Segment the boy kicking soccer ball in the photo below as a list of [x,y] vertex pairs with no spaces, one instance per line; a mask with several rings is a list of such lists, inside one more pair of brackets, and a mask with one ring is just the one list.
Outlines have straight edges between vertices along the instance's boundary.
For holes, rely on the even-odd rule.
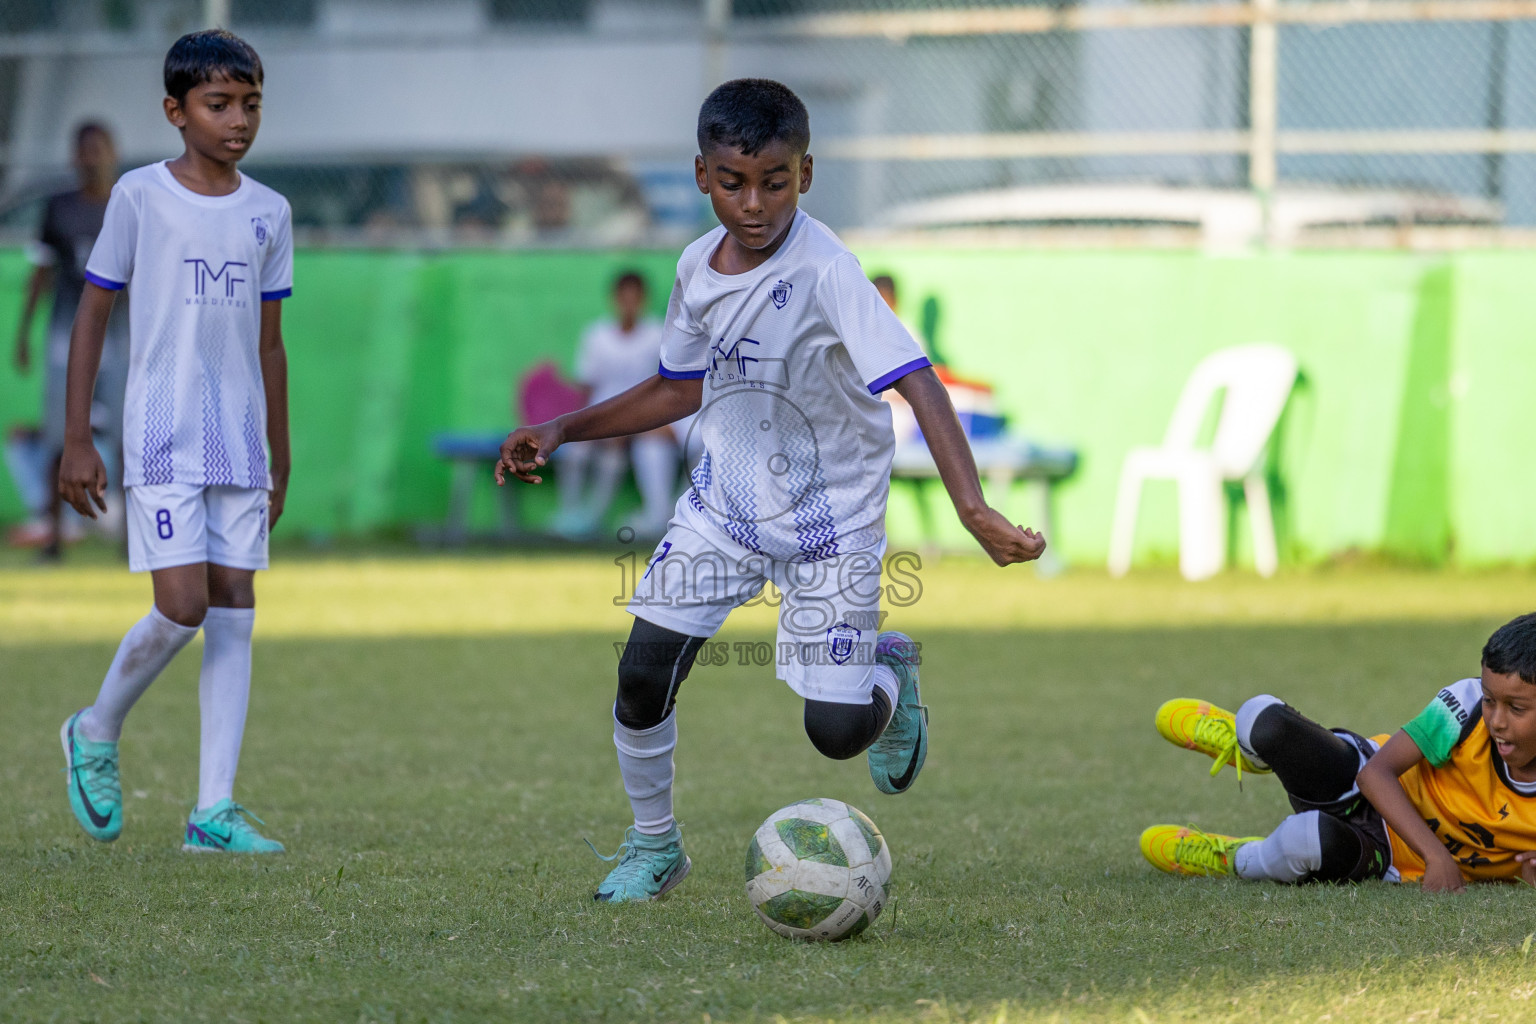
[[619,665],[614,735],[622,778],[634,815],[619,861],[594,896],[613,903],[654,899],[681,882],[690,867],[673,814],[674,701],[700,649],[734,608],[754,599],[770,579],[784,595],[779,616],[778,675],[805,700],[804,723],[812,743],[823,755],[846,760],[868,749],[870,774],[883,793],[905,793],[923,766],[927,744],[926,710],[919,699],[917,646],[901,633],[879,631],[884,519],[894,441],[889,407],[878,396],[892,386],[911,404],[962,521],[999,566],[1038,558],[1046,542],[987,506],[958,418],[928,360],[832,231],[796,208],[812,181],[808,115],[798,96],[778,82],[745,78],[723,84],[706,99],[699,114],[695,174],[721,225],[684,250],[668,306],[658,374],[608,401],[508,435],[495,474],[538,483],[535,472],[562,443],[643,433],[697,412],[704,453],[628,608],[636,619]]
[[60,496],[85,516],[104,509],[105,469],[90,440],[89,407],[109,314],[117,291],[131,288],[129,371],[123,433],[130,570],[152,573],[154,606],[124,637],[93,705],[68,718],[62,730],[71,808],[88,835],[105,843],[118,837],[123,825],[117,742],[127,713],[170,661],[202,629],[205,641],[200,679],[201,743],[199,799],[186,825],[184,850],[277,853],[283,846],[257,833],[232,795],[249,696],[255,571],[268,565],[268,532],[282,514],[290,467],[285,355],[280,330],[281,300],[291,295],[292,254],[289,205],[281,195],[243,175],[235,167],[253,143],[261,119],[262,64],[252,47],[225,31],[205,31],[181,37],[171,48],[164,64],[165,116],[184,136],[183,155],[126,173],[112,191],[101,232],[85,268],[87,282],[73,329],[68,369],[66,440],[59,480]]
[[1179,874],[1222,875],[1286,882],[1420,881],[1427,891],[1461,891],[1467,881],[1521,880],[1536,885],[1536,613],[1515,619],[1495,632],[1483,649],[1481,678],[1464,679],[1442,690],[1421,713],[1393,736],[1367,738],[1344,729],[1327,730],[1272,696],[1252,697],[1233,715],[1202,701],[1173,700],[1158,710],[1157,728],[1172,742],[1215,758],[1214,774],[1225,763],[1247,772],[1274,772],[1284,786],[1295,811],[1267,837],[1240,838],[1171,825],[1152,826],[1141,835],[1141,851],[1158,869]]

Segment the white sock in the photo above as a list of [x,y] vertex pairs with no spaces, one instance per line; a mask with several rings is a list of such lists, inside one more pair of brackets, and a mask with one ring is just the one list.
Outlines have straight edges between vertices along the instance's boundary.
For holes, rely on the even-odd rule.
[[198,810],[205,810],[222,800],[231,798],[248,706],[251,671],[251,642],[255,613],[254,609],[214,607],[208,609],[203,625],[205,643],[199,685],[201,733]]
[[577,442],[562,447],[555,455],[556,470],[555,475],[559,501],[559,514],[567,522],[573,521],[581,514],[581,497],[588,468],[593,454],[591,442]]
[[673,751],[676,744],[676,714],[674,709],[659,725],[643,730],[630,729],[615,719],[614,740],[624,786],[633,810],[636,830],[644,834],[659,835],[668,831],[673,825],[672,787],[674,775]]
[[876,663],[874,670],[873,685],[883,691],[889,699],[891,714],[887,720],[887,726],[899,702],[900,692],[900,682],[893,670],[889,665],[882,663]]
[[198,633],[198,627],[182,626],[167,618],[155,607],[130,629],[124,637],[109,668],[95,702],[86,714],[81,717],[78,726],[86,739],[97,742],[118,740],[127,714],[142,695],[179,651]]
[[1261,694],[1244,702],[1235,715],[1235,730],[1239,744],[1245,756],[1258,767],[1268,767],[1266,763],[1254,752],[1250,740],[1251,730],[1256,719],[1263,711],[1273,706],[1283,704],[1282,700],[1271,695]]
[[642,500],[642,514],[648,526],[661,527],[669,519],[676,499],[678,459],[677,444],[667,439],[652,437],[642,437],[633,441],[631,451],[636,481]]
[[629,461],[623,445],[603,445],[596,454],[592,485],[585,510],[586,520],[595,526],[600,525],[612,502]]
[[1237,849],[1234,858],[1234,868],[1238,876],[1247,879],[1265,879],[1278,882],[1295,883],[1320,868],[1322,860],[1321,841],[1317,810],[1289,816],[1265,839],[1247,843]]

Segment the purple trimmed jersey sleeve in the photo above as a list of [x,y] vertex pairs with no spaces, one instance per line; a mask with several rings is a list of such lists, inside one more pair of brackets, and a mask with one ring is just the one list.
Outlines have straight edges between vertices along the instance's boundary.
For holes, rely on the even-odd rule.
[[[725,234],[723,226],[710,232],[687,247],[679,260],[677,273],[664,320],[658,371],[662,376],[674,379],[701,379],[706,375],[710,354],[710,339],[708,330],[701,325],[690,305],[689,285],[702,270],[707,270],[707,260]],[[691,300],[697,305],[701,297],[696,287]]]
[[103,221],[102,230],[98,235],[85,268],[84,275],[87,281],[110,290],[122,290],[132,278],[139,235],[140,197],[136,189],[126,187],[121,181],[112,188]]
[[292,214],[290,205],[283,199],[280,211],[270,229],[272,236],[268,243],[266,255],[261,265],[260,280],[260,301],[269,301],[285,299],[292,295],[293,267]]
[[907,374],[932,364],[910,333],[886,304],[852,253],[845,253],[827,265],[818,284],[816,298],[822,314],[847,351],[859,376],[871,394],[878,394]]

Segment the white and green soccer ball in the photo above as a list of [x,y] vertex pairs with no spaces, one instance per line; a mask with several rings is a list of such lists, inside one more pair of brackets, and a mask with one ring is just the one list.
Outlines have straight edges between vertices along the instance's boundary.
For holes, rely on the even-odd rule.
[[775,933],[792,938],[835,941],[859,934],[872,923],[884,907],[891,870],[891,856],[885,840],[873,822],[857,809],[833,798],[803,800],[773,813],[757,830],[748,847],[746,862],[746,891],[758,915]]

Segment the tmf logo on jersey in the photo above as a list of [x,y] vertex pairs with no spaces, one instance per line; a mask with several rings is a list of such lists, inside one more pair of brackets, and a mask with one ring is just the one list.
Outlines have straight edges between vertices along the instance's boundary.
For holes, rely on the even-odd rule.
[[780,279],[770,292],[770,298],[776,308],[781,310],[786,306],[792,292],[792,284]]
[[244,283],[245,279],[234,276],[234,268],[245,268],[248,264],[244,262],[226,261],[216,270],[208,261],[197,258],[184,260],[185,264],[192,264],[194,276],[194,294],[199,297],[205,296],[209,285],[224,282],[224,298],[235,298],[235,285]]

